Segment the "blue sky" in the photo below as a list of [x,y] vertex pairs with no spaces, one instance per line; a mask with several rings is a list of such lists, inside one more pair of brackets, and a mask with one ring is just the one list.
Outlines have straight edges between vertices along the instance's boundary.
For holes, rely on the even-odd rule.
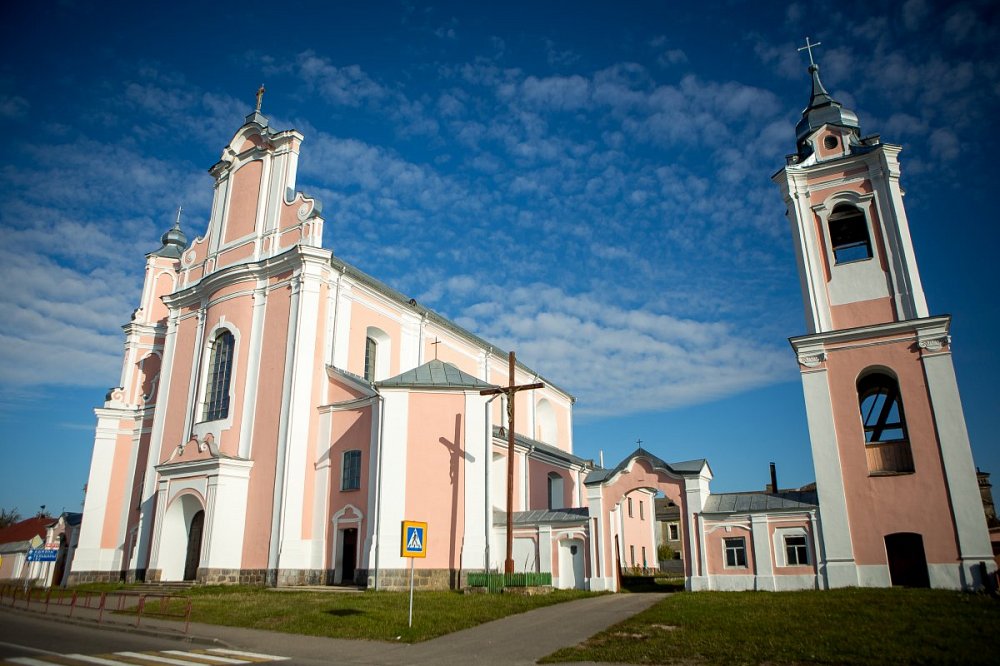
[[7,150],[0,167],[0,448],[0,505],[28,513],[45,503],[52,511],[79,509],[89,464],[96,407],[119,377],[123,325],[137,303],[144,262],[182,203],[188,237],[204,232],[213,184],[206,172],[254,104],[254,92],[265,83],[264,111],[276,128],[294,127],[304,134],[298,187],[324,202],[325,245],[343,258],[506,349],[576,396],[576,453],[614,463],[637,442],[668,460],[708,457],[716,474],[715,491],[762,488],[773,459],[784,487],[814,480],[796,363],[786,338],[806,331],[785,206],[770,177],[794,148],[794,125],[808,100],[807,58],[795,50],[810,35],[827,89],[859,115],[863,131],[901,145],[907,212],[931,312],[953,314],[954,355],[976,461],[984,470],[1000,472],[996,381],[1000,360],[990,333],[997,325],[993,250],[998,240],[995,192],[1000,56],[995,2],[897,2],[720,3],[626,2],[480,3],[342,2],[313,7],[296,3],[172,4],[43,1],[9,6],[0,30],[0,110]]

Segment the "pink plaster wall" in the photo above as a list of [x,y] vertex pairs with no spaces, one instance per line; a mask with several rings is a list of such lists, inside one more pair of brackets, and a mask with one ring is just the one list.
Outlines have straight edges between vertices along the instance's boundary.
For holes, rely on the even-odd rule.
[[[651,524],[655,519],[651,514],[651,498],[646,493],[632,492],[623,497],[621,505],[622,525],[622,554],[626,567],[643,567],[642,548],[646,548],[646,566],[657,566],[655,550],[654,531]],[[628,512],[628,501],[631,497],[633,508],[631,518]],[[634,546],[635,559],[633,564],[630,546]],[[640,510],[640,502],[643,508]]]
[[109,481],[110,492],[108,494],[101,539],[101,548],[114,548],[120,546],[123,540],[123,536],[120,532],[120,526],[123,504],[126,500],[125,493],[132,446],[132,437],[131,432],[135,426],[135,421],[123,419],[119,423],[120,434],[116,437],[111,474]]
[[[749,527],[733,525],[728,533],[724,528],[712,529],[710,524],[706,526],[705,544],[708,573],[718,575],[747,575],[756,573],[756,555],[753,548],[753,540]],[[727,568],[725,564],[724,539],[740,537],[745,539],[746,558],[747,564],[746,568],[739,567]]]
[[[835,420],[855,557],[858,564],[886,564],[884,535],[897,532],[913,532],[922,534],[928,563],[954,562],[958,555],[953,521],[920,353],[913,350],[913,341],[830,352],[827,364]],[[862,371],[870,367],[889,367],[898,378],[915,473],[895,476],[869,476],[865,450],[865,442],[855,382]]]
[[406,504],[406,520],[428,521],[427,557],[416,562],[416,568],[459,568],[462,543],[464,537],[465,415],[465,396],[460,393],[411,393],[409,407]]
[[[362,302],[355,301],[352,306],[351,319],[348,346],[348,365],[347,370],[360,376],[364,376],[365,344],[368,328],[372,327],[382,330],[391,340],[390,348],[389,378],[401,373],[399,359],[400,355],[399,350],[402,333],[400,324],[393,320],[372,309]],[[383,349],[376,353],[384,353]]]
[[174,343],[175,349],[171,368],[164,368],[163,373],[170,373],[171,378],[166,405],[159,401],[158,409],[167,409],[167,415],[163,422],[163,433],[160,450],[156,454],[159,462],[166,461],[177,446],[188,439],[189,433],[183,433],[186,414],[191,373],[191,367],[195,352],[195,339],[197,331],[197,321],[195,317],[189,317],[178,322]]
[[865,326],[875,323],[897,321],[894,302],[890,296],[866,301],[830,306],[834,329],[844,329]]
[[217,258],[216,269],[220,268],[238,263],[252,257],[254,252],[254,242],[251,241],[220,253]]
[[[772,550],[771,561],[775,563],[774,575],[808,575],[816,573],[816,560],[815,543],[810,521],[804,520],[796,522],[789,522],[773,523],[769,525],[769,543]],[[779,567],[777,562],[785,560],[777,557],[773,552],[775,545],[775,535],[777,530],[799,527],[805,529],[810,561],[809,565]],[[777,548],[784,548],[783,543],[778,543]]]
[[319,288],[317,315],[317,327],[311,350],[304,349],[303,353],[311,352],[313,371],[309,380],[310,400],[309,419],[305,461],[303,490],[305,499],[303,506],[301,539],[312,539],[315,484],[314,463],[317,458],[317,444],[320,415],[317,409],[323,401],[324,388],[328,381],[325,369],[326,343],[323,324],[327,319],[328,288],[324,285]]
[[576,490],[574,476],[570,470],[537,460],[529,458],[528,466],[529,474],[529,509],[548,509],[548,474],[552,472],[558,473],[563,479],[562,507],[575,507]]
[[264,335],[260,359],[259,375],[262,379],[258,388],[252,450],[253,467],[250,475],[243,550],[243,568],[267,568],[276,463],[276,448],[279,436],[278,431],[289,321],[290,301],[290,287],[286,286],[270,292],[265,306]]
[[224,243],[230,243],[253,232],[256,223],[257,207],[261,185],[263,162],[259,160],[254,160],[243,165],[230,177],[232,181],[232,189],[225,224]]
[[[329,476],[329,515],[331,519],[327,521],[326,530],[327,544],[333,544],[335,526],[332,517],[349,505],[355,506],[362,515],[362,521],[357,524],[360,543],[367,528],[367,517],[362,513],[366,510],[369,493],[375,490],[369,488],[369,471],[371,463],[371,453],[370,442],[372,423],[372,408],[368,406],[355,411],[335,412],[333,416],[330,447],[328,454],[330,461]],[[351,450],[361,450],[361,474],[359,490],[341,490],[344,452]],[[326,554],[328,568],[335,568],[335,553],[329,548]]]

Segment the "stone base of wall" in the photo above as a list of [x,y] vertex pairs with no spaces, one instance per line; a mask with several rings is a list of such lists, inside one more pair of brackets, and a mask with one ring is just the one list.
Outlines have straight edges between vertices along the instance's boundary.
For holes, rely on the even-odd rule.
[[[414,569],[414,590],[438,590],[461,589],[467,586],[467,577],[463,571],[451,569]],[[360,581],[370,589],[375,588],[382,590],[408,590],[410,583],[410,571],[408,567],[404,569],[381,569],[378,574],[378,583],[376,587],[374,571],[358,570],[355,579]]]
[[73,586],[88,583],[115,583],[123,581],[123,576],[121,571],[71,571],[67,579],[67,586]]

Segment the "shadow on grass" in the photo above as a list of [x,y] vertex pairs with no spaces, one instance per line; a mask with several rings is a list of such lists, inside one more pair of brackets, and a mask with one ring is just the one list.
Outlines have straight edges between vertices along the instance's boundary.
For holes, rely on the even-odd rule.
[[364,611],[352,608],[340,608],[323,611],[325,614],[340,617],[363,615]]

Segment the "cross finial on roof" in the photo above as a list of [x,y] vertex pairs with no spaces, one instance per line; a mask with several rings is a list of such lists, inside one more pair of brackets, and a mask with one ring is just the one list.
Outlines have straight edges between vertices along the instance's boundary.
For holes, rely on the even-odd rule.
[[810,62],[810,66],[816,66],[813,58],[812,49],[822,44],[820,43],[822,42],[810,43],[808,35],[806,38],[806,46],[798,48],[798,51],[807,50],[809,56]]
[[641,438],[637,438],[636,442],[637,446],[637,447],[641,448],[642,441]]
[[256,110],[258,113],[261,111],[262,99],[264,94],[266,90],[262,83],[256,94]]
[[180,229],[180,222],[182,211],[183,210],[182,205],[179,205],[177,210],[174,227],[176,229]]

